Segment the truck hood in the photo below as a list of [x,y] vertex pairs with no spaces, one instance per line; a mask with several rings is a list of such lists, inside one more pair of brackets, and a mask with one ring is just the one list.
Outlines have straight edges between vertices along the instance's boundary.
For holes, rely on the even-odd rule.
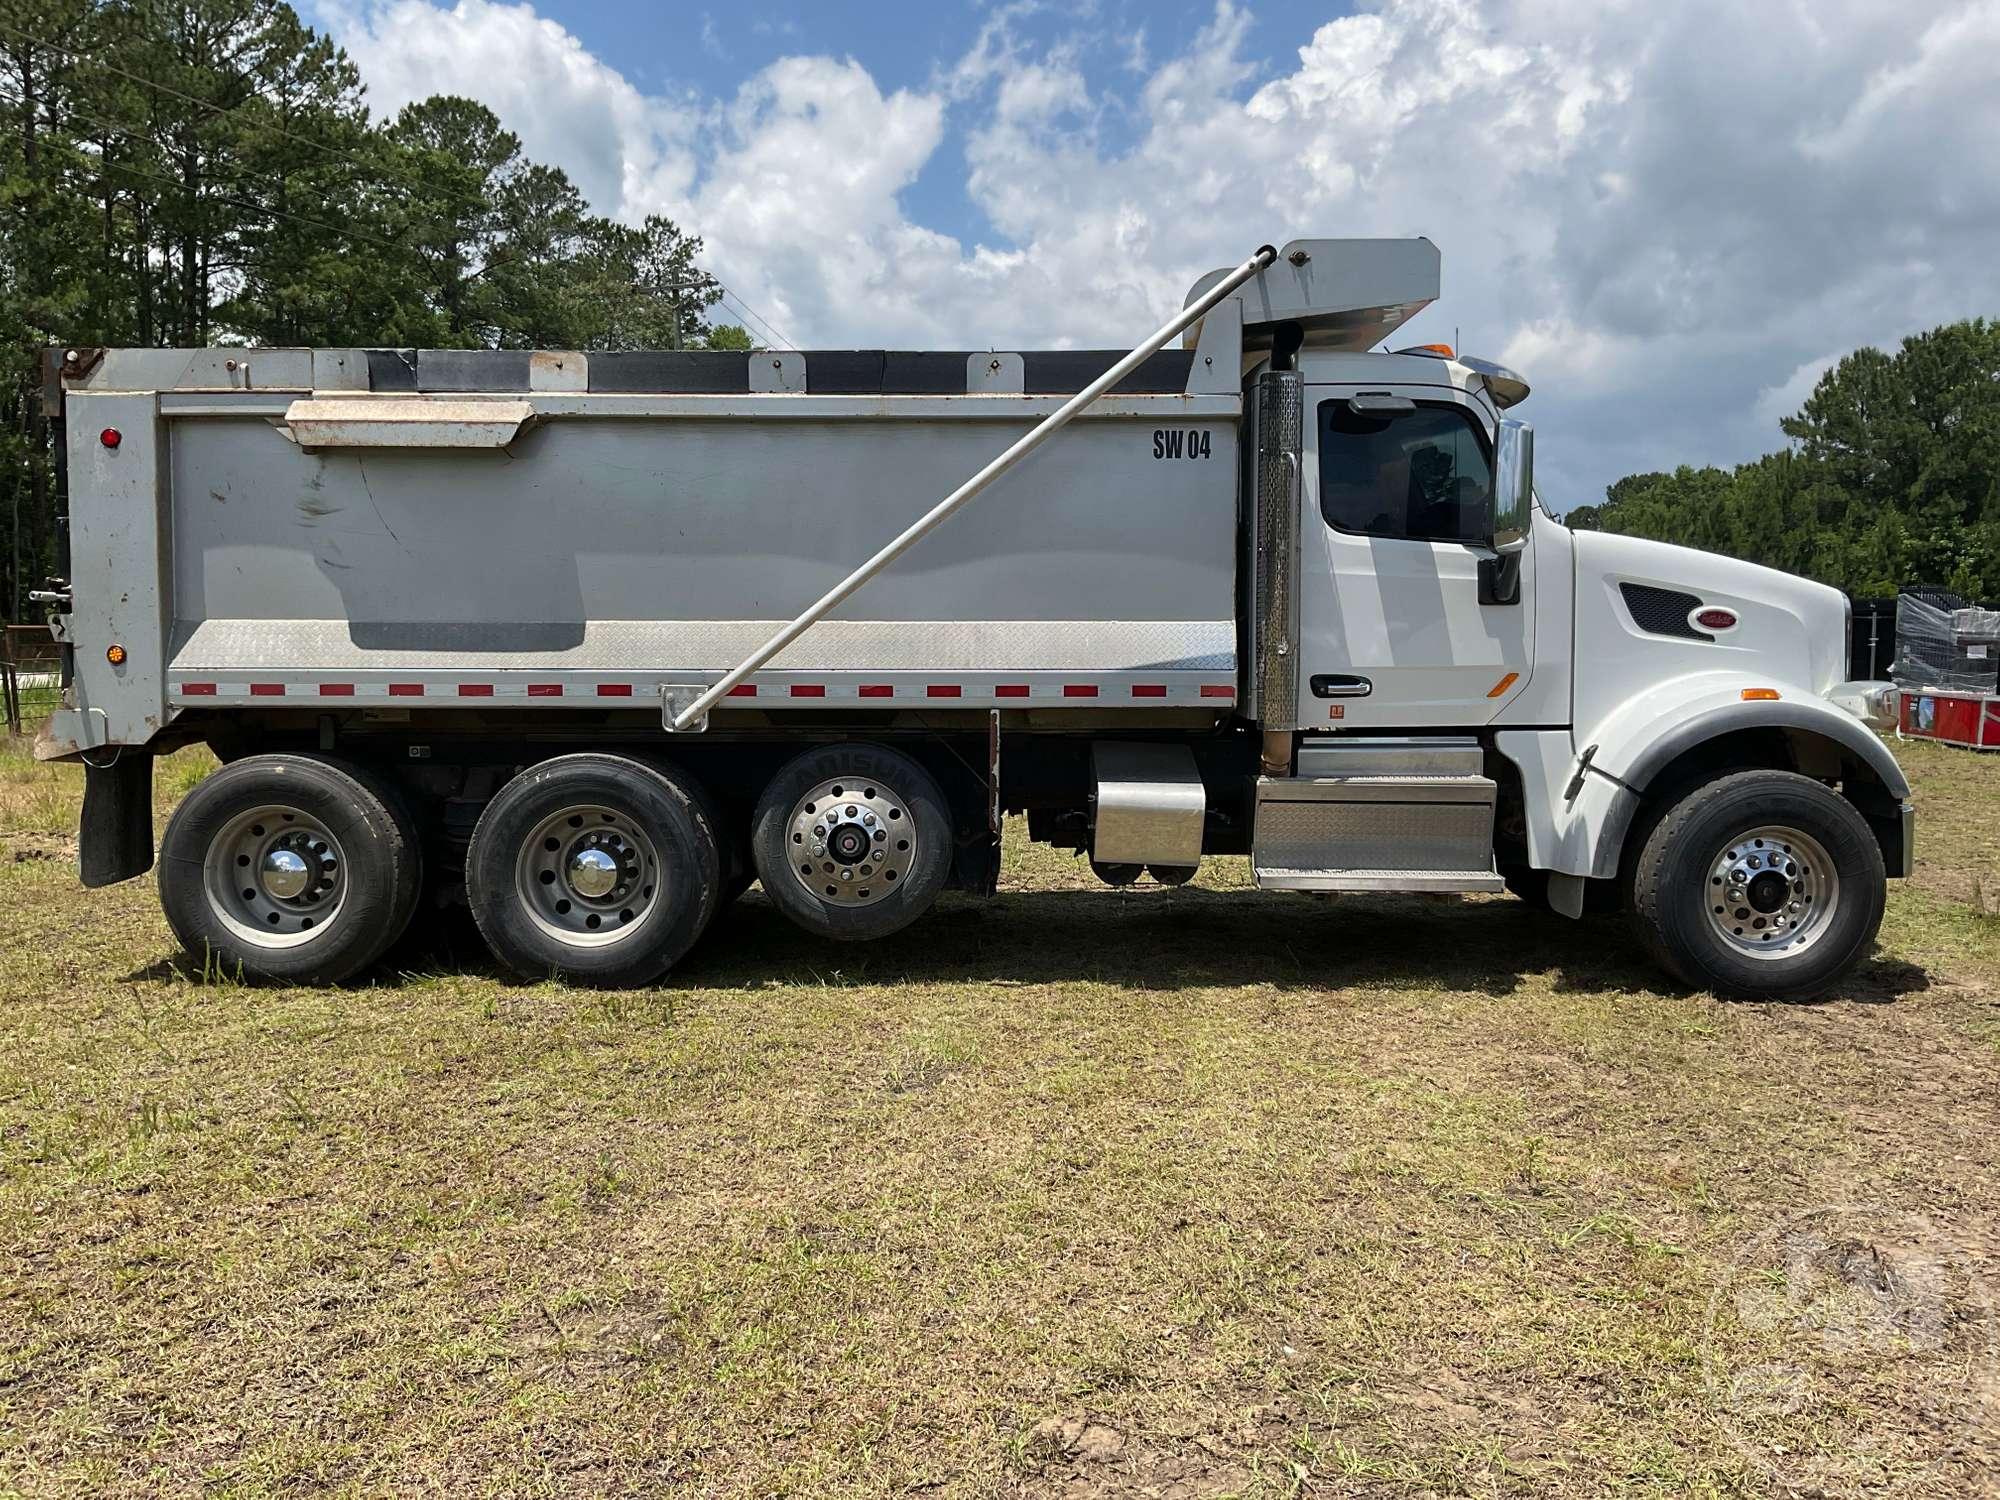
[[[1574,534],[1579,667],[1599,652],[1609,652],[1609,663],[1631,654],[1645,658],[1630,665],[1649,676],[1722,670],[1759,672],[1823,695],[1845,677],[1849,606],[1841,591],[1782,571],[1709,552],[1636,537],[1586,531]],[[1721,606],[1737,614],[1738,624],[1707,641],[1673,638],[1638,628],[1626,595],[1627,584],[1691,595],[1703,606]],[[1593,637],[1592,618],[1600,619],[1609,635]]]

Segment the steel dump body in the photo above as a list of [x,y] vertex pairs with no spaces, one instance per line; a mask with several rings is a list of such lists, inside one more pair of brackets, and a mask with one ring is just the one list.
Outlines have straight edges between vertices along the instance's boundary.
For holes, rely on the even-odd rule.
[[[645,690],[720,673],[1028,426],[1021,398],[887,398],[849,416],[817,418],[787,408],[859,404],[848,398],[764,396],[742,416],[628,414],[546,419],[503,450],[301,449],[262,420],[188,419],[172,427],[174,636],[169,677],[224,681],[237,674],[340,672],[356,683],[537,680],[588,687],[607,676]],[[808,635],[774,664],[768,686],[810,681],[836,691],[876,682],[905,687],[946,674],[976,699],[992,692],[965,674],[1025,674],[1032,690],[1138,672],[1167,673],[1170,688],[1233,682],[1234,413],[1229,399],[1206,397],[1197,416],[1184,398],[1127,398],[1006,478],[987,499],[892,566],[840,617]],[[1195,434],[1212,455],[1205,463],[1153,464],[1152,431],[1164,424]]]
[[[286,415],[314,405],[307,390],[83,396],[68,397],[77,551],[110,555],[110,538],[144,528],[145,498],[93,471],[154,473],[161,599],[124,625],[125,669],[86,659],[79,670],[79,710],[101,709],[103,742],[140,740],[148,718],[242,698],[295,701],[493,697],[540,708],[613,697],[657,704],[662,686],[713,681],[902,527],[1059,404],[1060,397],[1017,394],[920,395],[487,393],[371,396],[404,416],[435,406],[447,446],[411,445],[412,432],[327,433]],[[1111,396],[896,563],[736,694],[798,707],[950,697],[962,706],[1228,707],[1235,690],[1237,395],[1154,392]],[[118,613],[126,581],[76,572],[75,617]],[[531,414],[511,436],[480,420],[481,408]],[[146,684],[147,662],[161,662],[158,696]],[[117,449],[99,441],[106,425],[120,428]]]

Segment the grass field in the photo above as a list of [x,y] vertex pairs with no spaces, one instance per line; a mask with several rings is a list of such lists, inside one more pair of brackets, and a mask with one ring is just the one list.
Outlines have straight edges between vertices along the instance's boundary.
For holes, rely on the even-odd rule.
[[[190,975],[158,914],[150,879],[85,893],[73,881],[76,772],[0,759],[0,1487],[27,1494],[364,1493],[1706,1495],[1995,1493],[2000,1400],[2000,919],[2000,758],[1903,745],[1921,805],[1919,875],[1893,890],[1880,952],[1839,996],[1811,1006],[1725,1004],[1666,985],[1611,923],[1572,924],[1503,898],[1311,898],[1252,892],[1234,860],[1184,890],[1102,890],[1068,858],[1016,841],[997,902],[952,901],[898,939],[855,949],[808,941],[752,892],[663,989],[609,996],[496,978],[461,925],[434,922],[397,971],[345,990],[256,990]],[[160,778],[163,806],[204,770],[185,754]]]

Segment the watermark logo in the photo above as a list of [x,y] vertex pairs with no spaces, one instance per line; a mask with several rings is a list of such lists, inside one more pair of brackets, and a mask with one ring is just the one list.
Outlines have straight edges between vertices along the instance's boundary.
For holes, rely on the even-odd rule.
[[1876,1205],[1826,1205],[1791,1215],[1751,1239],[1729,1265],[1708,1306],[1703,1345],[1706,1392],[1729,1440],[1771,1483],[1794,1493],[1833,1496],[1978,1492],[2000,1483],[2000,1323],[1980,1252],[1925,1216]]

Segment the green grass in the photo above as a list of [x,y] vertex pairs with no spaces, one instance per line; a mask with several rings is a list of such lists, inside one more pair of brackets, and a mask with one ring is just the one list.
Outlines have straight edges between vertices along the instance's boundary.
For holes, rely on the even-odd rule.
[[[459,923],[367,984],[330,991],[209,983],[173,949],[147,880],[92,893],[73,883],[76,771],[0,756],[0,1487],[30,1494],[351,1493],[1761,1495],[1830,1456],[1864,1455],[1869,1487],[1929,1495],[1993,1492],[1992,1407],[1980,1436],[1950,1372],[1994,1372],[1971,1318],[1871,1355],[1769,1327],[1737,1261],[1787,1215],[1823,1202],[1876,1205],[1875,1264],[1901,1265],[1891,1232],[1917,1220],[1951,1253],[1941,1295],[1961,1312],[1997,1264],[2000,922],[1980,914],[1974,881],[2000,879],[2000,758],[1900,745],[1923,802],[1919,877],[1895,889],[1880,951],[1839,997],[1814,1006],[1728,1005],[1663,984],[1610,923],[1571,924],[1502,899],[1286,897],[1252,891],[1232,860],[1184,890],[1102,890],[1069,858],[1014,840],[999,901],[953,900],[897,939],[852,949],[805,939],[753,892],[664,988],[610,996],[496,978]],[[1743,1415],[1707,1379],[1803,1358],[1821,1396],[1797,1413]],[[160,777],[162,810],[208,767],[186,752]]]

